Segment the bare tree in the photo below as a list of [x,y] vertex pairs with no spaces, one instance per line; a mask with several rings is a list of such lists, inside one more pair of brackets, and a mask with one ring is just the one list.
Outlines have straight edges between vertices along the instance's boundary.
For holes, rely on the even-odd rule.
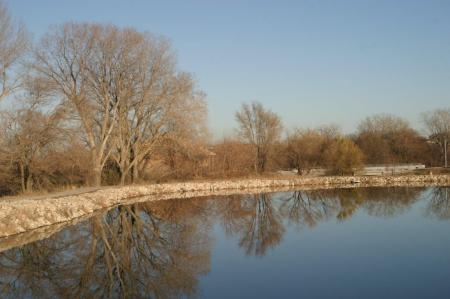
[[[206,145],[209,138],[208,130],[206,126],[206,121],[207,111],[203,93],[195,91],[192,79],[187,75],[187,82],[192,82],[180,90],[179,99],[172,102],[164,128],[165,132],[159,152],[164,158],[169,166],[172,173],[178,178],[182,177],[197,176],[204,168],[200,165],[207,160],[211,154]],[[142,161],[144,164],[148,159]]]
[[53,84],[58,95],[57,100],[61,99],[71,112],[75,121],[80,124],[85,136],[86,143],[91,153],[91,185],[100,185],[103,168],[113,149],[112,140],[113,131],[117,126],[120,104],[130,93],[133,89],[140,62],[138,58],[142,55],[142,38],[137,32],[131,29],[119,29],[114,26],[107,26],[96,24],[81,24],[70,23],[56,27],[42,39],[39,46],[34,52],[34,60],[33,67],[39,75],[44,76]]
[[269,110],[266,110],[261,103],[254,102],[249,105],[244,103],[240,111],[236,112],[235,116],[238,123],[238,132],[241,138],[254,146],[256,154],[255,170],[257,173],[264,172],[266,168],[270,150],[275,141],[279,139],[282,129],[282,125],[279,116]]
[[86,143],[91,153],[92,185],[100,185],[103,168],[108,161],[114,160],[119,169],[122,183],[132,174],[132,180],[138,178],[140,171],[156,146],[169,132],[190,131],[195,130],[192,118],[207,115],[202,94],[198,92],[190,75],[177,71],[174,56],[167,40],[129,28],[122,29],[109,25],[69,23],[55,28],[43,38],[39,46],[34,52],[34,68],[38,74],[45,77],[54,85],[59,97],[72,112],[73,118],[81,127],[85,136]]
[[226,138],[214,145],[213,150],[216,155],[214,158],[214,166],[213,173],[216,172],[218,176],[223,178],[227,177],[247,175],[253,171],[255,163],[255,159],[251,145],[242,143],[238,140]]
[[450,107],[445,109],[438,109],[422,114],[422,118],[429,135],[430,140],[436,143],[440,146],[443,156],[444,163],[444,167],[448,167],[448,147],[450,140]]
[[389,114],[376,114],[365,119],[359,124],[358,129],[359,132],[365,132],[380,133],[385,134],[402,130],[410,128],[407,121],[397,116]]
[[424,138],[408,124],[408,122],[400,117],[389,114],[378,114],[366,118],[359,124],[357,134],[355,140],[358,145],[364,153],[368,163],[374,164],[424,162],[426,154],[428,148]]
[[354,171],[362,167],[364,158],[363,154],[356,144],[352,140],[342,137],[335,140],[326,150],[324,154],[324,158],[326,162],[327,167],[335,174],[354,174]]
[[11,75],[12,69],[25,52],[26,51],[28,42],[27,33],[24,26],[16,23],[12,20],[6,7],[3,1],[0,1],[0,100],[1,100],[16,90],[19,85],[19,77]]
[[323,160],[323,150],[325,142],[325,136],[317,130],[308,129],[304,130],[300,129],[295,129],[294,131],[288,134],[286,141],[286,153],[290,167],[293,167],[297,169],[299,175],[309,172],[312,168],[322,166]]
[[169,140],[179,148],[183,148],[187,141],[191,144],[205,129],[204,125],[206,113],[206,106],[203,100],[203,94],[196,91],[194,82],[189,74],[177,72],[170,49],[165,41],[148,37],[145,47],[146,51],[144,59],[140,64],[139,75],[136,81],[135,93],[131,95],[119,105],[119,119],[115,145],[116,149],[113,153],[113,157],[118,164],[121,174],[122,185],[131,172],[131,180],[136,181],[145,166],[145,162],[150,159],[153,153],[163,142]]
[[64,115],[64,109],[57,107],[53,109],[48,109],[44,112],[39,109],[39,103],[43,102],[48,94],[48,86],[44,85],[38,80],[29,80],[25,85],[25,90],[22,101],[24,104],[22,108],[11,111],[5,111],[0,115],[2,120],[1,132],[3,136],[2,141],[2,147],[4,155],[10,162],[13,172],[17,170],[20,181],[22,192],[32,191],[41,178],[42,171],[45,171],[47,163],[39,163],[45,160],[48,154],[58,141],[58,137],[62,129],[60,123]]

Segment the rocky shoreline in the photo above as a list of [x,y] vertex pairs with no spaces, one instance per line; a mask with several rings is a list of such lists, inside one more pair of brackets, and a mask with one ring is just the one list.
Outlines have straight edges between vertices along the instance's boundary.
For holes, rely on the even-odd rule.
[[[19,199],[11,201],[0,202],[0,244],[4,242],[6,237],[31,232],[37,229],[47,231],[52,226],[82,218],[86,218],[92,213],[107,209],[120,204],[129,204],[138,202],[179,198],[187,198],[218,195],[224,195],[278,191],[285,191],[295,189],[302,189],[306,190],[336,188],[349,188],[375,186],[409,186],[413,187],[432,186],[443,186],[450,185],[450,175],[403,175],[401,176],[365,176],[327,177],[304,177],[284,179],[255,179],[227,180],[204,182],[194,182],[155,184],[139,186],[130,186],[102,189],[91,192],[66,196],[35,199]],[[38,231],[34,232],[39,235]]]

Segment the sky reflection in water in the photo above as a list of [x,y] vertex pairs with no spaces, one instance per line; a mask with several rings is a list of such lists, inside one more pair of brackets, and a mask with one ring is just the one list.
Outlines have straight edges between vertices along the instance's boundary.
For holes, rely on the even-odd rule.
[[261,298],[362,297],[366,298],[433,297],[450,298],[450,188],[360,188],[354,189],[307,191],[197,199],[187,199],[143,203],[130,206],[120,206],[74,226],[68,227],[46,239],[0,253],[0,298],[108,298],[113,297],[146,298],[150,297]]

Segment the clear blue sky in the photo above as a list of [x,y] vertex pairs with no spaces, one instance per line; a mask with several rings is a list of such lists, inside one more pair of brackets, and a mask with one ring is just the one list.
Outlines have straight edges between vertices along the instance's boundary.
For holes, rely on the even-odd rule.
[[230,132],[235,125],[234,114],[242,102],[258,100],[281,116],[286,127],[297,126],[314,126],[326,123],[337,123],[347,132],[352,131],[360,120],[369,115],[382,112],[393,113],[406,118],[416,127],[420,126],[419,115],[421,111],[450,106],[450,1],[410,0],[362,1],[313,1],[174,1],[50,0],[7,0],[12,15],[26,24],[36,39],[46,31],[49,25],[72,21],[93,21],[129,26],[167,36],[178,54],[180,67],[195,74],[200,87],[208,94],[209,121],[212,132],[217,139]]

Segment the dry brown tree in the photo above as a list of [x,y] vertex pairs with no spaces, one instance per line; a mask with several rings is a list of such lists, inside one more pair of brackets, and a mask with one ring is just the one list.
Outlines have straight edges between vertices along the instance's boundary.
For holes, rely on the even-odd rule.
[[422,118],[431,141],[439,145],[443,156],[444,167],[448,167],[448,148],[450,141],[450,107],[445,109],[437,109],[433,111],[427,112],[422,115]]
[[131,71],[137,66],[135,57],[139,44],[129,30],[120,30],[113,26],[106,26],[95,24],[81,24],[69,23],[61,26],[53,27],[51,31],[44,36],[34,51],[34,60],[32,65],[37,74],[46,78],[53,86],[58,96],[55,100],[63,102],[70,112],[75,123],[80,126],[84,134],[85,140],[91,154],[91,175],[90,184],[100,186],[102,170],[112,151],[111,140],[113,131],[117,124],[118,112],[118,106],[125,96],[128,87],[127,82],[133,79]]
[[141,172],[145,170],[146,163],[157,149],[170,144],[170,148],[165,150],[166,153],[176,152],[180,149],[190,148],[187,144],[192,145],[205,130],[206,105],[203,99],[203,94],[196,89],[195,83],[190,74],[177,71],[173,55],[167,42],[147,35],[143,35],[145,52],[140,63],[134,88],[119,106],[118,130],[115,131],[115,149],[112,156],[119,167],[122,185],[127,179],[133,182],[139,179]]
[[[33,62],[32,66],[38,75],[47,78],[54,87],[58,100],[67,106],[76,124],[81,127],[91,154],[91,167],[92,173],[91,184],[96,185],[100,184],[102,165],[106,161],[107,151],[107,143],[114,125],[114,118],[117,107],[111,98],[103,98],[95,87],[95,80],[108,80],[104,78],[91,78],[96,69],[103,67],[104,75],[108,75],[107,65],[94,64],[94,57],[99,58],[103,57],[111,61],[111,56],[106,55],[102,56],[102,50],[100,39],[104,28],[100,26],[87,24],[70,24],[53,27],[50,32],[45,35],[33,52]],[[105,52],[111,49],[103,49]]]
[[324,152],[324,159],[325,159],[327,168],[331,171],[332,174],[354,174],[355,170],[359,169],[363,166],[364,156],[362,152],[359,148],[353,141],[348,138],[340,137],[335,140]]
[[62,129],[61,122],[64,116],[64,110],[59,107],[52,107],[55,109],[41,109],[41,104],[49,94],[49,88],[45,83],[35,79],[29,79],[24,81],[24,91],[21,96],[21,100],[16,103],[22,106],[14,110],[4,111],[0,114],[2,122],[0,133],[2,137],[0,142],[2,150],[2,158],[9,161],[9,165],[8,169],[4,169],[5,173],[9,169],[11,175],[20,178],[20,184],[22,192],[28,192],[33,190],[40,182],[42,178],[42,173],[47,171],[48,165],[45,161],[58,141]]
[[312,169],[318,167],[323,166],[323,149],[327,138],[317,130],[309,129],[295,129],[287,135],[285,151],[289,166],[297,169],[299,175],[307,173]]
[[84,134],[86,144],[91,154],[91,185],[101,185],[102,171],[108,161],[114,160],[120,170],[122,183],[132,173],[134,179],[138,177],[140,168],[155,146],[165,134],[171,131],[172,123],[176,123],[178,127],[190,127],[182,124],[182,120],[188,121],[203,102],[190,75],[177,71],[174,56],[166,39],[139,32],[131,28],[122,29],[111,25],[67,23],[53,28],[41,41],[34,51],[33,68],[38,75],[47,78],[55,88],[57,102],[64,103],[71,113],[74,124],[78,124]]
[[24,26],[13,21],[9,14],[6,6],[3,1],[0,1],[0,101],[4,98],[8,96],[18,88],[20,84],[19,76],[13,76],[14,68],[22,56],[23,56],[27,49],[28,42],[27,33]]
[[364,153],[369,164],[401,163],[422,162],[428,160],[426,156],[427,150],[427,145],[425,139],[418,132],[411,128],[408,122],[400,117],[389,114],[378,114],[366,118],[359,124],[357,134],[355,140],[358,145]]
[[254,168],[257,173],[265,172],[267,164],[270,150],[273,145],[280,137],[282,130],[282,125],[281,120],[278,115],[271,111],[264,108],[262,104],[257,102],[254,102],[250,104],[243,104],[240,111],[236,112],[235,116],[238,123],[238,134],[244,141],[252,145],[255,149],[255,154],[256,160]]
[[215,152],[213,175],[223,178],[228,177],[244,176],[254,172],[255,158],[252,146],[244,143],[237,139],[225,138],[225,139],[215,144],[213,148],[214,154]]

